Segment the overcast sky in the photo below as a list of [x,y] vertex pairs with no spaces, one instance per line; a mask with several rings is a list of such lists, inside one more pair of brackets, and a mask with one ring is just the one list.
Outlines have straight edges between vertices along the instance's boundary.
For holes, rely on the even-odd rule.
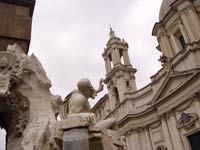
[[[160,64],[157,60],[161,54],[155,48],[158,44],[155,37],[151,36],[152,31],[154,24],[158,21],[159,11],[162,0],[59,0],[55,1],[45,0],[37,0],[33,18],[32,39],[29,54],[34,53],[38,57],[47,73],[48,77],[52,82],[52,86],[51,90],[53,94],[64,97],[71,91],[76,88],[76,84],[81,78],[86,77],[90,79],[95,87],[98,87],[98,80],[105,77],[105,67],[102,55],[104,49],[109,38],[109,25],[111,25],[117,36],[126,40],[129,44],[129,54],[133,67],[137,69],[136,78],[138,90],[150,82],[150,77],[160,69]],[[0,150],[4,149],[4,144],[5,134],[0,137]],[[108,91],[105,89],[103,93],[92,103],[92,105],[104,94]]]

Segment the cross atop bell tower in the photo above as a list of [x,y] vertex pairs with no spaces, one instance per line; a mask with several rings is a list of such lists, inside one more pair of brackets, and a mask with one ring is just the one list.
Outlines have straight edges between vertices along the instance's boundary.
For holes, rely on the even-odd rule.
[[110,37],[103,54],[102,53],[105,62],[106,72],[106,77],[105,82],[107,85],[109,95],[109,99],[112,107],[113,109],[119,104],[124,101],[126,97],[125,98],[126,93],[136,91],[135,75],[134,77],[134,75],[136,71],[137,70],[132,67],[130,60],[128,52],[128,43],[123,40],[125,39],[121,39],[115,35],[114,31],[110,27],[110,34],[109,32]]
[[33,12],[35,4],[35,0],[0,0],[0,51],[4,51],[9,44],[13,44],[15,43],[19,45],[24,51],[27,55],[28,51],[31,37],[31,29]]

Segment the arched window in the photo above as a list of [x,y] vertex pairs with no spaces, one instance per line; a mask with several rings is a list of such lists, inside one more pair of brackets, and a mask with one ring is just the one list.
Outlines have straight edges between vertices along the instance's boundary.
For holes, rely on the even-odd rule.
[[175,38],[176,37],[182,49],[184,49],[186,45],[186,43],[182,33],[180,29],[179,28],[175,34]]
[[168,29],[167,30],[167,35],[171,36],[170,37],[170,42],[172,46],[173,50],[174,57],[177,53],[178,53],[184,49],[185,49],[187,43],[189,43],[188,36],[186,32],[185,33],[185,29],[181,21],[177,21],[177,22],[172,23]]
[[123,49],[119,49],[120,57],[120,61],[123,66],[125,64],[124,61],[125,63],[123,53]]

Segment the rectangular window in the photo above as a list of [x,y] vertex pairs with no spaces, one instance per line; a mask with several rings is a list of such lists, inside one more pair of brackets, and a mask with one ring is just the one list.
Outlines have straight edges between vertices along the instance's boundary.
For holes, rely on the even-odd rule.
[[130,87],[130,83],[127,79],[126,84],[127,85],[125,86]]
[[177,38],[180,45],[183,50],[186,46],[186,43],[181,31],[182,30],[178,30],[175,34],[176,38]]
[[193,134],[189,136],[188,137],[190,143],[191,149],[192,150],[199,150],[200,148],[200,132],[198,132]]
[[186,43],[183,36],[182,35],[179,37],[179,41],[183,49],[184,47],[185,49]]

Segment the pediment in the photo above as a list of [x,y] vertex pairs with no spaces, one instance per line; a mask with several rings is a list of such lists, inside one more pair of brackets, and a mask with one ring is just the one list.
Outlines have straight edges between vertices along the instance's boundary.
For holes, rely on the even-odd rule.
[[165,97],[171,94],[182,87],[185,83],[193,77],[195,73],[176,73],[178,74],[174,74],[166,76],[165,80],[164,81],[161,85],[157,93],[154,97],[152,101],[152,104],[155,104],[156,103]]

